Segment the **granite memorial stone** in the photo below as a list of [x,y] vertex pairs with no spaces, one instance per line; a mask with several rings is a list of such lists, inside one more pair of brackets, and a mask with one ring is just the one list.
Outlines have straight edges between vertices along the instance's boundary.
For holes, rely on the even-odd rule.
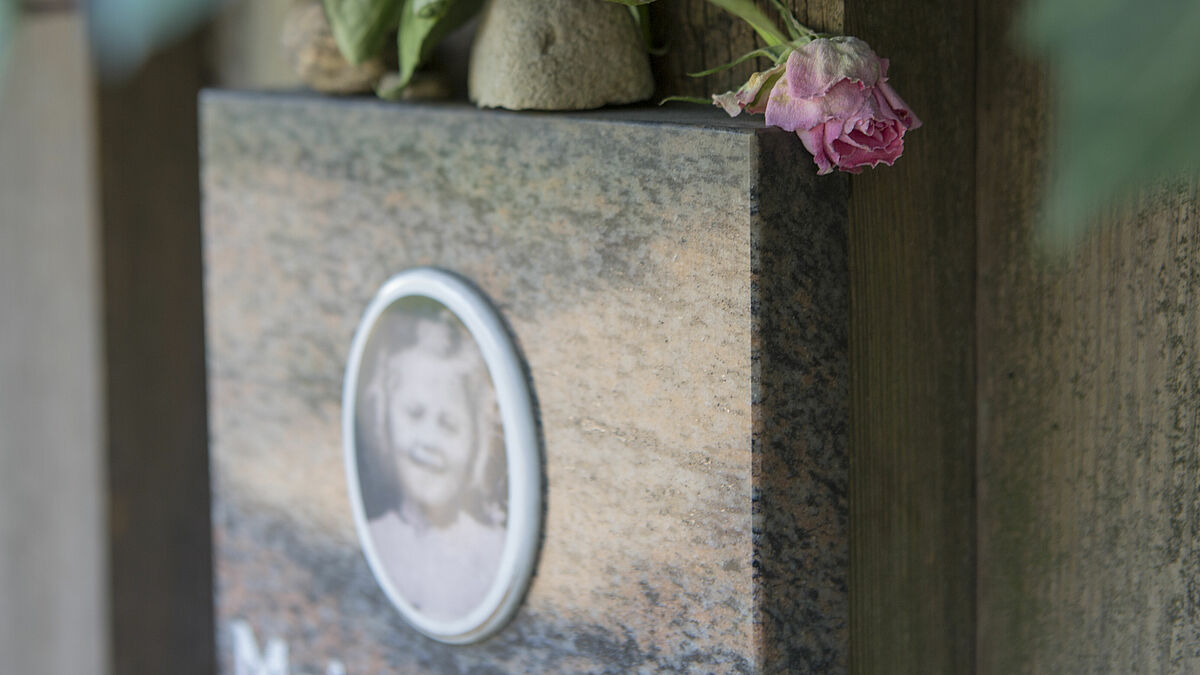
[[[671,108],[564,114],[513,114],[456,106],[418,106],[297,96],[208,92],[202,99],[202,168],[218,647],[225,673],[237,663],[288,665],[295,672],[348,673],[549,672],[839,672],[847,668],[847,264],[844,178],[817,176],[794,135],[706,111]],[[495,304],[528,366],[544,455],[544,514],[541,549],[527,594],[511,622],[483,642],[454,646],[430,639],[405,622],[376,582],[360,547],[340,449],[344,365],[364,307],[389,277],[415,266],[433,266],[469,278]],[[448,328],[435,322],[414,329],[411,343],[436,351]]]

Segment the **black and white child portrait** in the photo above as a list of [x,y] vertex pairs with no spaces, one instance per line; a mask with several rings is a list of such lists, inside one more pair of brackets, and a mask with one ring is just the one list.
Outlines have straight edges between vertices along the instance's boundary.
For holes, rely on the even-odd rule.
[[429,298],[410,295],[389,305],[374,326],[363,351],[355,414],[358,473],[365,515],[374,550],[394,590],[419,612],[434,621],[453,621],[465,617],[484,600],[497,575],[505,543],[507,508],[507,465],[496,392],[481,352],[465,326],[446,307]]

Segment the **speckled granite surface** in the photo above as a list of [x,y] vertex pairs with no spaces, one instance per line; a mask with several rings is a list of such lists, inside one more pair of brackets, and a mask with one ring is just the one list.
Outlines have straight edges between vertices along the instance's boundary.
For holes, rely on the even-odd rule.
[[[419,107],[295,96],[208,92],[201,100],[206,278],[219,654],[224,671],[232,671],[231,622],[245,620],[262,646],[272,637],[286,642],[292,672],[322,672],[335,659],[350,673],[635,672],[824,672],[845,670],[847,657],[846,540],[847,309],[844,180],[817,178],[796,137],[704,113],[638,109],[569,115],[485,113],[464,107]],[[372,578],[357,544],[341,465],[339,411],[344,362],[359,314],[382,282],[397,271],[417,265],[441,266],[472,278],[502,310],[528,360],[541,415],[548,491],[543,550],[528,598],[514,621],[497,636],[479,645],[453,648],[424,638],[403,624]]]

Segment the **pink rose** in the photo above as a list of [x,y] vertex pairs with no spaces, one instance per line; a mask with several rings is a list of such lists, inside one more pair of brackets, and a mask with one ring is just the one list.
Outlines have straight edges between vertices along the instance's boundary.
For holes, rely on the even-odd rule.
[[[888,61],[877,56],[865,42],[852,37],[814,39],[789,55],[783,75],[774,82],[765,104],[765,123],[797,133],[805,146],[813,155],[821,175],[831,173],[834,167],[850,173],[860,173],[863,166],[890,165],[903,153],[903,137],[906,131],[921,126],[920,121],[887,82]],[[762,99],[756,88],[752,93],[739,90],[731,102],[748,109]],[[755,82],[753,77],[744,89],[754,83],[761,87],[767,78]]]

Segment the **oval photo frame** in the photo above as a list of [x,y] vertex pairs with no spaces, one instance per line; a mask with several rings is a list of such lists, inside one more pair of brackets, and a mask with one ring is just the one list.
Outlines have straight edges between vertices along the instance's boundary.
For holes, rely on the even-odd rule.
[[431,638],[454,645],[477,642],[499,631],[515,613],[531,580],[538,550],[542,513],[542,472],[533,401],[517,349],[492,304],[470,283],[452,273],[432,268],[414,268],[389,278],[370,302],[355,332],[345,373],[342,416],[344,464],[355,525],[369,567],[388,599],[410,625]]

